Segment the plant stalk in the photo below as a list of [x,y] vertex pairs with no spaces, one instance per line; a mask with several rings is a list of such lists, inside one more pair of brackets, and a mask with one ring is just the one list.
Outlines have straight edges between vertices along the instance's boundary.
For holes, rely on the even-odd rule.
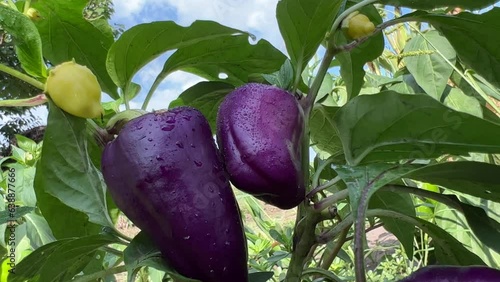
[[7,66],[3,64],[0,64],[0,71],[4,72],[27,83],[43,91],[45,90],[44,84],[33,78],[14,69]]

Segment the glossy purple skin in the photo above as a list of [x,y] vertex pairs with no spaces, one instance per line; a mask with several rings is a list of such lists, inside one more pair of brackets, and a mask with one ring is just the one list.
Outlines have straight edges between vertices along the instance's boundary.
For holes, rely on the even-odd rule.
[[219,153],[216,147],[208,122],[198,110],[187,107],[180,107],[164,112],[150,113],[131,120],[120,132],[117,138],[106,146],[102,159],[102,171],[110,193],[116,204],[128,218],[150,237],[173,268],[182,275],[205,282],[248,281],[246,237],[244,233],[239,210]]
[[483,266],[428,266],[418,270],[409,276],[398,282],[496,282],[500,281],[500,270]]
[[301,165],[302,157],[301,146],[304,127],[304,118],[302,109],[293,95],[277,87],[254,83],[249,83],[235,90],[227,96],[219,108],[217,119],[217,139],[231,182],[239,189],[251,194],[268,203],[283,209],[290,209],[301,203],[305,197],[305,189]]

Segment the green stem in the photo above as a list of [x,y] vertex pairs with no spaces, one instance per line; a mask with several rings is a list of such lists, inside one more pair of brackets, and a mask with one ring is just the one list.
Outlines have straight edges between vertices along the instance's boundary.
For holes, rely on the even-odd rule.
[[156,78],[147,95],[144,101],[142,106],[142,110],[146,110],[149,103],[154,93],[163,80],[168,74],[163,74],[165,75],[161,75]]
[[25,0],[24,9],[24,10],[25,15],[28,11],[31,5],[31,0]]
[[500,114],[500,109],[489,95],[484,92],[482,88],[478,85],[477,84],[474,77],[467,71],[465,74],[466,78],[467,77],[466,81],[474,88],[489,105],[495,110],[497,114]]
[[320,267],[326,270],[330,267],[334,260],[337,256],[342,247],[346,241],[347,236],[349,232],[350,227],[346,227],[348,228],[343,229],[333,248],[330,252],[325,251],[322,262]]
[[27,83],[43,91],[44,91],[44,84],[29,76],[9,67],[3,64],[0,64],[0,71],[4,72]]
[[127,271],[127,266],[123,265],[107,269],[87,275],[77,277],[71,282],[86,282],[95,281],[100,278],[119,273]]
[[321,185],[316,186],[315,188],[310,191],[306,197],[308,198],[312,198],[315,194],[321,191],[329,188],[334,185],[341,180],[340,176],[337,175],[336,177],[332,179]]
[[316,225],[320,220],[319,214],[309,213],[303,220],[305,221],[300,223],[302,232],[298,233],[299,237],[292,256],[286,276],[285,281],[290,282],[300,282],[300,280],[306,259],[312,246],[315,244],[316,235],[315,234]]
[[328,207],[342,200],[346,199],[349,195],[348,189],[344,189],[337,192],[323,199],[319,202],[314,204],[314,210],[318,212],[322,211]]
[[7,1],[10,7],[16,10],[18,10],[17,7],[13,1],[14,0],[9,0]]
[[0,100],[0,107],[31,107],[40,105],[46,103],[48,100],[46,95],[44,94],[40,94],[34,97],[22,99],[18,99]]
[[114,255],[118,257],[122,257],[123,256],[123,252],[108,246],[103,246],[101,249],[104,251]]
[[311,111],[322,83],[327,72],[330,66],[330,64],[334,57],[339,51],[334,50],[331,46],[328,46],[324,56],[322,60],[316,76],[306,98],[305,97],[304,111],[307,117],[309,117]]

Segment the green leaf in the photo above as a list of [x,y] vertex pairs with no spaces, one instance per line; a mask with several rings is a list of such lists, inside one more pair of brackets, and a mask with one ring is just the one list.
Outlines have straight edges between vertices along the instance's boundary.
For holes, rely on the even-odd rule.
[[402,6],[411,8],[416,9],[427,9],[429,10],[440,7],[460,7],[466,9],[480,9],[496,3],[499,0],[473,0],[475,1],[467,0],[417,0],[419,1],[411,0],[380,0],[380,3],[395,6]]
[[[363,68],[365,63],[376,59],[383,53],[384,47],[384,39],[382,33],[377,33],[369,38],[369,39],[352,50],[348,52],[339,53],[336,58],[340,63],[340,73],[342,78],[345,82],[349,99],[358,95],[363,85],[365,72]],[[362,7],[359,11],[368,17],[375,25],[379,25],[383,21],[377,10],[373,5]],[[335,44],[341,46],[348,43],[346,36],[341,32],[335,32]]]
[[86,213],[90,222],[105,226],[113,226],[107,210],[104,181],[100,172],[92,163],[88,154],[87,137],[86,131],[87,123],[85,119],[75,117],[64,112],[51,103],[44,138],[42,154],[36,173],[38,188],[57,198],[63,203],[76,210]]
[[163,260],[160,252],[150,239],[144,232],[139,232],[130,243],[124,251],[124,262],[129,270],[129,281],[133,281],[136,272],[142,267],[147,266],[164,271],[180,282],[194,282],[199,280],[187,278],[179,274]]
[[286,58],[282,53],[268,42],[262,39],[258,41],[255,45],[250,44],[248,40],[248,34],[239,35],[214,38],[210,40],[206,40],[192,45],[180,48],[168,58],[164,65],[163,69],[155,81],[155,84],[160,82],[165,77],[174,71],[181,70],[198,75],[209,80],[219,80],[236,85],[240,85],[249,82],[252,74],[272,73],[280,69]]
[[287,59],[283,65],[281,66],[280,70],[271,74],[264,74],[263,76],[265,80],[271,84],[283,89],[289,89],[292,85],[294,73],[292,64],[291,64],[290,60]]
[[28,214],[34,210],[36,208],[32,207],[23,206],[21,207],[16,207],[14,212],[9,211],[9,210],[8,206],[5,210],[0,210],[0,224],[5,224],[9,221],[16,220]]
[[[461,213],[456,210],[444,210],[442,204],[438,204],[436,208],[436,213],[440,212],[435,222],[443,228],[447,230],[456,238],[466,245],[468,249],[475,253],[485,261],[489,266],[497,268],[500,267],[500,252],[496,252],[489,248],[477,238],[480,236],[487,236],[492,239],[499,231],[495,227],[500,220],[500,204],[490,201],[486,201],[480,198],[470,196],[455,192],[454,194],[458,195],[463,204],[474,205],[476,209],[481,209],[487,213],[483,215],[481,210],[474,214],[482,218],[480,219],[475,216],[467,220],[468,224],[466,224],[466,217]],[[490,243],[498,245],[498,240],[495,240]],[[475,226],[483,223],[487,224],[484,226]],[[464,214],[467,211],[463,210]],[[486,216],[490,217],[488,220]]]
[[467,114],[454,111],[425,95],[403,95],[388,90],[376,95],[363,95],[355,98],[337,112],[334,121],[340,136],[348,163],[354,165],[364,161],[412,159],[426,159],[436,157],[446,153],[457,154],[466,154],[470,152],[500,153],[500,126]]
[[283,38],[292,63],[296,70],[296,79],[299,79],[301,73],[305,66],[314,55],[326,34],[330,29],[337,14],[340,8],[342,1],[336,0],[283,0],[278,2],[276,9],[276,16],[281,34]]
[[172,50],[187,46],[194,45],[205,40],[209,41],[221,37],[225,37],[235,34],[239,34],[243,33],[242,31],[224,26],[212,21],[198,21],[194,22],[191,26],[185,27],[180,26],[172,21],[162,21],[136,25],[123,33],[117,41],[111,47],[106,62],[106,66],[109,73],[114,82],[121,88],[126,90],[134,75],[145,65],[166,51]]
[[207,119],[213,132],[215,132],[216,126],[216,120],[218,109],[220,104],[228,93],[234,90],[234,86],[223,82],[210,81],[208,82],[201,82],[187,89],[175,100],[170,103],[169,109],[184,105],[193,107],[199,110]]
[[[486,79],[496,86],[500,87],[500,42],[490,35],[496,34],[500,25],[500,8],[494,8],[483,14],[475,14],[464,12],[454,16],[431,14],[415,14],[414,16],[419,20],[426,21],[433,25],[442,35],[446,37],[456,51],[462,62],[469,66]],[[485,1],[464,1],[471,3],[481,3]],[[412,14],[407,15],[413,18]]]
[[500,180],[497,175],[500,175],[500,166],[479,162],[460,161],[458,162],[449,162],[430,165],[424,167],[416,170],[406,175],[405,177],[442,186],[448,189],[500,203]]
[[[396,211],[412,217],[416,216],[415,208],[411,196],[408,194],[396,193],[389,191],[376,191],[371,198],[369,204],[369,209],[378,208]],[[384,228],[396,236],[403,246],[406,253],[409,258],[413,257],[414,226],[410,223],[389,217],[380,217],[380,218],[384,224]]]
[[448,80],[453,71],[453,65],[450,65],[442,56],[455,65],[456,58],[456,54],[447,39],[434,30],[430,31],[413,37],[406,45],[404,49],[404,53],[422,53],[421,55],[411,56],[407,56],[403,58],[404,63],[409,71],[413,76],[420,87],[429,95],[440,101],[441,96],[447,85]]
[[52,242],[56,240],[55,239],[45,218],[41,216],[34,213],[30,213],[24,217],[26,221],[27,229],[27,236],[29,239],[32,247],[35,249]]
[[18,11],[4,5],[0,5],[0,25],[7,33],[14,37],[16,55],[23,69],[29,74],[35,77],[43,78],[47,76],[47,69],[42,57],[42,41],[35,25],[28,17]]
[[[52,232],[57,239],[85,236],[86,235],[95,234],[99,232],[101,228],[100,226],[89,222],[88,217],[85,213],[76,210],[62,203],[60,200],[46,192],[43,182],[44,176],[40,173],[35,174],[35,180],[34,184],[37,200],[38,207],[49,225]],[[36,170],[41,170],[39,161],[39,163]]]
[[494,250],[500,254],[500,241],[497,239],[500,238],[500,223],[489,217],[486,213],[484,209],[467,204],[461,203],[461,207],[463,211],[469,225],[476,236],[487,246]]
[[311,114],[310,121],[310,135],[312,144],[316,145],[319,149],[329,153],[329,154],[334,155],[342,152],[342,144],[338,136],[333,119],[335,115],[340,108],[336,107],[329,107],[318,104],[316,104],[313,109]]
[[465,95],[459,88],[452,88],[447,86],[445,91],[442,96],[443,104],[452,109],[458,111],[470,114],[480,118],[483,116],[483,111],[479,102],[475,97]]
[[444,265],[485,265],[484,261],[474,253],[468,250],[464,245],[448,232],[438,226],[423,219],[415,218],[420,223],[420,227],[432,237],[438,263]]
[[[399,165],[380,163],[362,166],[358,166],[354,167],[346,165],[334,165],[333,168],[347,185],[349,192],[349,197],[353,214],[356,215],[358,210],[366,210],[366,208],[372,195],[379,189],[385,185],[399,179],[419,166],[411,165]],[[362,209],[358,209],[358,205],[363,205]],[[358,218],[357,216],[356,220],[364,220],[364,218]]]
[[9,276],[9,282],[23,282],[28,279],[32,279],[37,277],[37,281],[51,282],[52,281],[69,281],[83,269],[93,257],[94,252],[100,247],[118,242],[116,237],[101,235],[94,235],[73,239],[66,239],[50,243],[37,249],[20,262],[16,267],[16,273]]
[[257,272],[253,273],[250,273],[248,278],[249,278],[248,282],[266,282],[270,280],[273,277],[274,273],[272,272]]
[[18,204],[25,206],[29,206],[33,207],[37,205],[36,198],[33,186],[33,182],[35,173],[35,167],[28,167],[19,163],[15,163],[8,166],[15,169],[15,199]]
[[[456,210],[452,209],[441,203],[438,203],[435,208],[435,221],[437,225],[446,230],[457,240],[463,244],[466,248],[478,256],[490,266],[498,268],[500,265],[500,254],[487,247],[487,246],[478,239],[472,231],[463,214]],[[490,211],[490,215],[495,212],[494,210]]]
[[113,99],[118,99],[117,89],[107,72],[105,65],[106,57],[109,49],[114,40],[113,36],[108,32],[104,32],[83,18],[83,10],[89,0],[69,0],[65,1],[55,0],[43,0],[33,3],[33,7],[39,10],[42,20],[35,22],[41,37],[44,55],[54,66],[73,59],[78,63],[87,66],[96,76],[103,91],[110,95]]

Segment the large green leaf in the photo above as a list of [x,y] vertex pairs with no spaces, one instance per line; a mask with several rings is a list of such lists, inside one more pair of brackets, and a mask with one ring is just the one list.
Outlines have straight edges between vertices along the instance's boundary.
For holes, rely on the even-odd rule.
[[417,56],[407,56],[403,58],[404,63],[409,71],[413,76],[420,87],[429,95],[438,100],[440,100],[449,78],[453,71],[453,65],[450,65],[444,58],[454,64],[456,60],[456,54],[449,42],[441,35],[436,31],[432,30],[414,37],[405,45],[404,53],[415,52],[422,52],[422,54]]
[[[495,8],[483,14],[474,14],[466,12],[461,13],[455,16],[420,13],[407,15],[417,20],[426,21],[433,25],[439,32],[447,38],[456,51],[459,57],[465,64],[469,66],[486,79],[498,87],[500,86],[500,41],[493,37],[497,32],[500,27],[500,8]],[[467,1],[465,2],[476,3],[482,1]]]
[[355,165],[362,161],[385,160],[414,159],[429,159],[446,153],[457,154],[466,154],[470,152],[500,153],[500,126],[473,116],[451,110],[435,100],[425,95],[403,95],[388,90],[375,95],[361,95],[352,100],[338,111],[334,119],[344,150],[348,163]]
[[459,161],[461,162],[449,162],[430,165],[424,167],[416,170],[406,175],[405,177],[425,182],[439,185],[455,191],[493,201],[500,203],[500,180],[498,176],[500,175],[500,166],[479,162]]
[[39,248],[24,259],[16,266],[16,273],[9,276],[8,282],[23,282],[29,279],[33,279],[37,277],[37,281],[51,282],[62,281],[71,281],[74,276],[79,273],[92,258],[95,251],[100,247],[118,242],[118,238],[107,235],[94,235],[92,236],[84,237],[73,239],[66,239],[50,243]]
[[467,9],[478,9],[483,8],[498,2],[498,0],[444,0],[390,0],[380,0],[380,3],[395,6],[402,6],[417,9],[429,9],[429,10],[440,7],[461,7]]
[[[382,34],[378,33],[354,49],[348,52],[343,52],[337,55],[336,58],[340,63],[340,73],[345,83],[347,89],[348,97],[352,98],[358,95],[363,85],[365,72],[363,68],[365,63],[376,59],[383,53],[384,47],[384,39]],[[369,17],[372,22],[376,25],[380,24],[383,21],[377,10],[373,5],[362,7],[359,11]],[[348,43],[346,36],[341,32],[335,32],[335,44],[339,46],[344,45]]]
[[185,27],[180,26],[171,21],[162,21],[137,25],[124,32],[116,42],[111,47],[106,62],[106,66],[111,77],[116,84],[125,90],[135,74],[146,64],[165,52],[187,46],[193,45],[206,40],[212,40],[217,38],[230,36],[233,34],[241,34],[242,32],[236,29],[230,28],[211,21],[195,21],[191,26]]
[[103,91],[107,93],[114,98],[118,98],[117,89],[107,72],[105,64],[108,51],[114,40],[112,36],[109,32],[104,32],[83,18],[83,10],[89,0],[68,0],[64,1],[56,0],[42,0],[34,2],[32,6],[39,10],[42,19],[35,23],[41,36],[44,56],[54,65],[74,59],[77,63],[87,66],[96,76]]
[[[177,70],[181,70],[193,73],[210,80],[221,80],[236,85],[240,85],[249,82],[252,75],[256,75],[264,73],[271,73],[278,71],[287,58],[277,49],[271,45],[268,41],[261,39],[254,45],[249,43],[248,34],[238,35],[215,38],[180,48],[173,54],[168,59],[165,63],[162,71],[157,78],[155,82],[156,84],[169,74]],[[226,77],[220,77],[225,74]]]
[[332,25],[335,17],[339,11],[342,1],[340,0],[283,0],[278,2],[276,9],[276,16],[281,34],[284,40],[290,58],[296,70],[297,80],[305,66],[316,52],[319,46]]
[[0,5],[0,24],[2,28],[14,37],[16,55],[23,69],[29,74],[36,77],[46,77],[46,67],[42,57],[42,41],[35,25],[29,18],[16,10],[4,5]]
[[184,105],[191,106],[199,110],[207,119],[213,132],[216,130],[216,119],[219,106],[223,99],[230,91],[234,90],[234,86],[223,82],[210,81],[208,82],[201,82],[184,91],[178,98],[169,104],[169,109],[175,107]]
[[[471,227],[473,226],[466,218],[463,214],[456,210],[448,207],[442,203],[438,203],[435,208],[435,221],[437,225],[446,230],[455,238],[463,244],[471,251],[477,255],[489,265],[489,266],[498,268],[500,265],[500,253],[496,252],[492,249],[488,248],[484,243],[479,240],[475,233],[483,235],[491,236],[498,245],[498,231],[492,233],[488,235],[482,232],[488,232],[482,225],[479,229]],[[496,203],[483,201],[489,215],[493,216],[499,212],[500,204]],[[484,219],[474,217],[470,220],[477,220],[478,224],[484,223]],[[472,199],[472,197],[462,198],[464,200]],[[486,219],[490,219],[485,215],[483,215]],[[489,228],[492,227],[488,225],[485,227]],[[490,209],[495,207],[497,209]],[[481,200],[478,199],[477,202]]]
[[342,145],[337,133],[333,119],[336,113],[340,109],[337,107],[330,107],[324,106],[320,104],[316,104],[313,109],[311,114],[310,121],[310,136],[312,143],[322,150],[332,155],[334,155],[342,152]]
[[51,103],[43,144],[42,155],[36,173],[36,181],[37,189],[48,193],[73,209],[83,212],[88,215],[90,222],[105,226],[112,226],[107,209],[104,182],[100,173],[92,163],[88,154],[86,123],[85,119],[75,117],[64,112]]
[[[415,217],[416,215],[415,208],[411,197],[409,194],[397,193],[382,190],[374,193],[369,202],[369,208],[373,209],[374,208],[387,209],[402,213],[409,216]],[[385,229],[395,235],[403,246],[406,253],[409,258],[412,258],[414,249],[413,245],[415,230],[413,224],[390,217],[380,217],[380,218],[384,224]]]

